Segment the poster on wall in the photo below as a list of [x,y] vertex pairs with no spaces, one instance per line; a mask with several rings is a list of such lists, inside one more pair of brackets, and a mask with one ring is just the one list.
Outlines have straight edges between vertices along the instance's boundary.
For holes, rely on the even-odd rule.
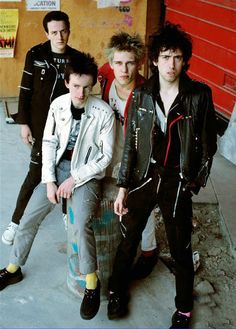
[[0,57],[3,58],[13,58],[14,56],[15,45],[18,26],[18,22],[19,16],[18,9],[0,9]]
[[26,0],[26,9],[29,11],[47,11],[56,10],[60,10],[60,0],[43,0],[45,1],[39,0]]
[[97,0],[97,8],[103,8],[112,7],[119,6],[120,4],[120,0]]
[[121,0],[123,1],[119,0],[95,0],[97,3],[97,8],[98,8],[102,9],[100,8],[116,7],[124,5],[131,2],[133,0]]

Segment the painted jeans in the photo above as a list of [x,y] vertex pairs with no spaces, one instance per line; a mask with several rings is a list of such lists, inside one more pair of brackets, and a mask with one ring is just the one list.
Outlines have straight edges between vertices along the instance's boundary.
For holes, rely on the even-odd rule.
[[[96,248],[94,234],[91,228],[91,220],[97,208],[100,201],[100,182],[96,180],[92,180],[82,186],[75,189],[72,196],[68,201],[69,215],[73,217],[76,222],[77,220],[78,247],[80,251],[79,255],[80,269],[83,274],[86,274],[95,271],[97,266],[96,259]],[[29,254],[34,240],[40,225],[47,215],[54,209],[55,205],[50,202],[47,197],[46,184],[40,184],[35,189],[29,201],[22,218],[15,237],[13,246],[10,255],[10,263],[12,263],[20,266],[24,265],[27,260]],[[57,183],[59,185],[70,176],[70,161],[64,160],[57,166]]]

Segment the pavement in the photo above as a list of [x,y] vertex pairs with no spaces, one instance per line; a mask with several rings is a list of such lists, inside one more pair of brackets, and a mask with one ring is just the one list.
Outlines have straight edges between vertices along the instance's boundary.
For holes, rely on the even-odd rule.
[[[114,321],[109,321],[106,314],[107,306],[106,298],[102,298],[100,309],[96,317],[89,321],[81,319],[79,313],[81,298],[71,292],[67,284],[67,277],[68,273],[66,247],[66,234],[59,207],[55,209],[42,224],[36,237],[26,264],[23,268],[24,280],[14,286],[10,286],[0,292],[0,328],[169,328],[171,316],[175,310],[174,301],[175,290],[174,285],[174,276],[160,260],[151,275],[144,280],[134,282],[131,287],[132,297],[129,306],[130,312],[126,318]],[[19,189],[27,172],[30,152],[29,148],[21,143],[19,136],[20,132],[19,125],[6,123],[6,116],[2,105],[0,111],[0,237],[11,219]],[[218,204],[222,219],[222,224],[226,236],[234,253],[236,252],[236,225],[235,220],[236,204],[235,200],[236,190],[236,166],[217,153],[214,160],[211,174],[207,185],[193,201],[197,203],[209,203]],[[5,267],[8,262],[8,258],[11,247],[0,242],[0,268]],[[196,308],[193,320],[193,328],[196,317],[201,310]]]

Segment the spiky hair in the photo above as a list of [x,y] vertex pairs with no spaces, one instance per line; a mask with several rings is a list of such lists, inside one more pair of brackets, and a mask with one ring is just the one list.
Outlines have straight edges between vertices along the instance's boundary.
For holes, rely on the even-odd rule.
[[115,51],[124,51],[133,52],[135,56],[135,58],[138,63],[142,61],[144,57],[145,53],[145,48],[141,38],[140,35],[135,33],[131,35],[125,32],[121,32],[114,34],[111,38],[105,51],[107,56],[110,63],[113,61]]

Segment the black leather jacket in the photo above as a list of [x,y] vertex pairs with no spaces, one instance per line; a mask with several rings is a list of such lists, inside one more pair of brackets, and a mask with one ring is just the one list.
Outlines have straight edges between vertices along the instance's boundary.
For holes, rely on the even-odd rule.
[[[215,114],[211,93],[211,89],[205,84],[192,80],[184,73],[180,79],[180,91],[179,95],[180,103],[178,109],[180,109],[178,124],[178,130],[180,141],[180,177],[188,184],[194,183],[196,187],[194,192],[197,193],[201,186],[205,186],[209,175],[213,156],[217,149],[217,140]],[[152,153],[152,135],[155,117],[155,96],[159,89],[159,80],[158,75],[153,75],[145,84],[138,88],[133,92],[132,99],[129,110],[127,132],[121,166],[118,179],[118,186],[132,189],[140,185],[147,175],[150,164]]]
[[[53,99],[63,94],[68,93],[68,90],[63,83],[61,90],[55,88],[57,81],[58,72],[55,64],[54,63],[50,44],[50,40],[46,42],[32,47],[27,53],[21,82],[19,99],[18,112],[13,117],[16,122],[20,124],[28,124],[33,134],[33,137],[41,143],[44,128],[46,121],[49,108]],[[69,57],[76,53],[80,53],[78,51],[68,46],[66,48],[65,56]]]

